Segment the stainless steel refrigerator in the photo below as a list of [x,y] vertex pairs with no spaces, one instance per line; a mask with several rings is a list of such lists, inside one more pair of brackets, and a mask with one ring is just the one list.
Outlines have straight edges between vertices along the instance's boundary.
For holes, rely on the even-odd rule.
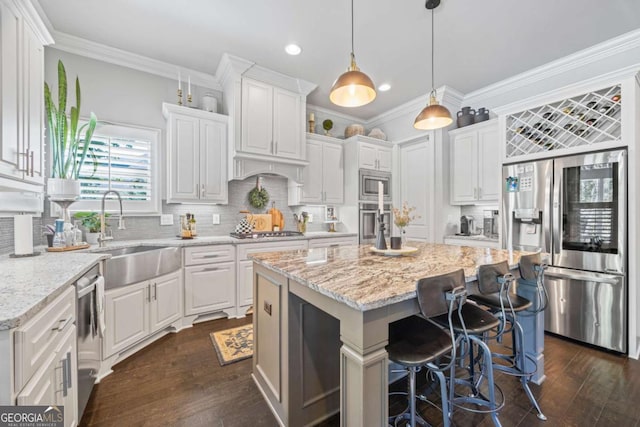
[[626,150],[614,150],[503,166],[503,246],[514,250],[541,251],[550,254],[550,266],[545,275],[545,282],[549,296],[549,304],[545,313],[545,330],[622,353],[627,350],[627,188]]

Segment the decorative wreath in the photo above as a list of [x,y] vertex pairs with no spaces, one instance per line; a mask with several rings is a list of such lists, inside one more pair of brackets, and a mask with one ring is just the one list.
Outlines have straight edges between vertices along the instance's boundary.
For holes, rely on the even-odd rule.
[[269,201],[269,195],[265,188],[254,187],[249,193],[248,198],[249,202],[251,206],[257,209],[261,209],[266,207]]

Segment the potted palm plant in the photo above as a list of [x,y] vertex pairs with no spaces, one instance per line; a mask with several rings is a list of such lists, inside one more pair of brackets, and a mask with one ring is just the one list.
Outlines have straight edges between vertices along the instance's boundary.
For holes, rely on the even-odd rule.
[[97,122],[95,114],[91,112],[89,121],[79,127],[79,120],[81,100],[80,86],[78,76],[75,81],[76,105],[71,107],[67,114],[67,77],[63,62],[58,60],[58,103],[55,105],[49,85],[45,81],[45,98],[46,122],[48,129],[49,146],[53,157],[50,177],[47,184],[47,192],[51,200],[74,200],[80,195],[80,184],[77,177],[87,157],[91,152],[90,144]]

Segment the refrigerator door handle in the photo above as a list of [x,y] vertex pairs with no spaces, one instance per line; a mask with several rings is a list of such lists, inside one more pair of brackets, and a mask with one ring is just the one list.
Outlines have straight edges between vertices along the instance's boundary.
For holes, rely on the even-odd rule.
[[573,280],[586,281],[609,284],[612,285],[622,285],[621,276],[612,276],[600,274],[596,275],[576,273],[562,273],[554,271],[547,270],[545,272],[545,276],[552,278],[568,279]]
[[552,232],[552,246],[553,244],[552,253],[552,259],[555,264],[555,258],[560,255],[561,251],[562,229],[562,203],[561,203],[563,194],[562,191],[562,170],[556,170],[554,172],[552,206],[553,213]]

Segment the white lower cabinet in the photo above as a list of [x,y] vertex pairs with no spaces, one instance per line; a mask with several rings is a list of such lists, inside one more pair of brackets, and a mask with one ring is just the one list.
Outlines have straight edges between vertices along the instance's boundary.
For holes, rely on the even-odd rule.
[[185,315],[192,315],[221,310],[235,306],[235,262],[229,262],[207,265],[189,266],[185,268]]
[[182,318],[182,286],[179,271],[150,280],[105,292],[105,309],[106,335],[104,341],[105,356],[110,356],[123,350],[176,321]]
[[214,246],[189,247],[185,249],[185,266],[184,270],[185,286],[185,315],[196,315],[228,309],[236,306],[236,276],[235,247],[231,245],[218,245]]
[[248,308],[253,302],[253,261],[247,257],[252,254],[263,252],[272,252],[307,249],[308,245],[307,240],[296,240],[294,241],[286,241],[257,243],[239,244],[237,247],[237,281],[238,287],[237,291],[239,308]]
[[74,286],[70,286],[63,293],[46,306],[34,317],[13,331],[14,352],[13,375],[15,393],[15,405],[33,405],[64,406],[64,427],[72,427],[78,425],[77,347],[76,327],[74,323],[76,298]]
[[18,395],[16,401],[17,405],[31,405],[64,406],[64,423],[65,427],[78,425],[77,364],[77,347],[76,328],[73,324],[63,336],[55,351],[49,354],[45,362]]

